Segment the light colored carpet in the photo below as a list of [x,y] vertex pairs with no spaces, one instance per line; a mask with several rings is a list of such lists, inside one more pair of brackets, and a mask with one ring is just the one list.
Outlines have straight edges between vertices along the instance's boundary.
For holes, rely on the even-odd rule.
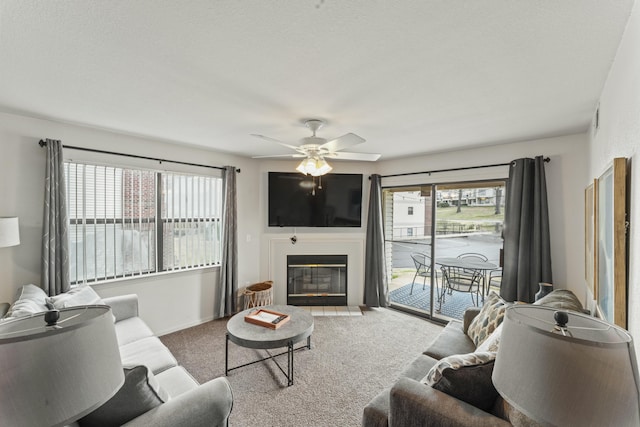
[[[265,361],[230,372],[228,377],[234,394],[234,405],[230,421],[232,426],[290,427],[307,426],[321,427],[338,426],[360,426],[363,407],[378,393],[391,385],[407,364],[424,351],[442,329],[442,327],[421,319],[389,309],[374,309],[363,312],[364,316],[348,317],[314,317],[315,326],[312,338],[312,349],[296,351],[294,358],[294,385],[286,388],[286,379],[272,361]],[[181,364],[201,383],[224,374],[224,359],[226,320],[221,319],[161,337]],[[230,368],[263,357],[264,351],[248,349],[229,343]],[[279,356],[280,363],[286,370],[286,356]]]

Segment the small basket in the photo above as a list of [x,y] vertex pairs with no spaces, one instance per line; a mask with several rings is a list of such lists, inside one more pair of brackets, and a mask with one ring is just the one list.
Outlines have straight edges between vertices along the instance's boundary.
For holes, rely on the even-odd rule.
[[273,303],[273,281],[265,281],[248,286],[243,292],[244,298],[244,309],[246,309],[270,305]]

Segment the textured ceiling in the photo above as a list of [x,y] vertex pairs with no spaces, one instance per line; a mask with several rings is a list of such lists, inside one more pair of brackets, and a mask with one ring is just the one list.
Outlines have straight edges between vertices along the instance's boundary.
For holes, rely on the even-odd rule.
[[383,153],[383,159],[586,131],[632,8],[633,0],[395,0],[201,0],[179,1],[137,0],[69,0],[65,1],[1,0],[0,5],[0,110],[92,126],[153,138],[208,147],[245,156],[288,153],[285,148],[248,135],[257,132],[295,144],[310,133],[301,123],[301,118],[323,118],[329,123],[318,134],[329,139],[352,131],[368,140],[350,151]]

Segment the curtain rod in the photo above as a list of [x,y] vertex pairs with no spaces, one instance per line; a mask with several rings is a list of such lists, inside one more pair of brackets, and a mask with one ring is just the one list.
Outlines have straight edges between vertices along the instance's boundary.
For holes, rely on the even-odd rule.
[[[492,164],[488,165],[474,166],[455,168],[435,170],[430,171],[414,172],[403,173],[386,175],[382,175],[381,178],[404,176],[424,174],[428,174],[430,175],[433,173],[446,172],[468,170],[495,167],[504,166],[508,166],[512,164],[512,162],[508,162],[510,163]],[[545,157],[543,162],[547,163],[551,160],[549,157]]]
[[[63,148],[80,151],[84,151],[104,154],[122,156],[126,157],[142,159],[147,160],[157,161],[161,163],[164,162],[192,166],[225,170],[225,168],[223,167],[178,161],[137,155],[108,151],[67,145],[63,145]],[[42,147],[46,146],[47,142],[44,140],[40,140],[38,144]],[[242,171],[238,168],[235,172],[239,173]]]

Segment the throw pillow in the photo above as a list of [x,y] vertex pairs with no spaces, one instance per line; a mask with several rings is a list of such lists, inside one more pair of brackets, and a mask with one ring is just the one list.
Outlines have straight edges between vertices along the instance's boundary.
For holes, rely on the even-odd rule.
[[555,308],[576,311],[582,313],[583,311],[583,307],[580,301],[572,291],[564,289],[557,289],[547,295],[539,300],[533,303],[534,305],[538,305]]
[[16,300],[22,300],[27,299],[32,300],[40,304],[44,304],[47,296],[46,292],[41,288],[33,284],[28,284],[22,286],[18,291],[16,296]]
[[498,294],[492,291],[485,300],[484,304],[479,313],[471,322],[467,331],[468,336],[472,340],[476,347],[480,345],[484,340],[488,338],[495,329],[502,323],[507,305],[507,302],[502,299]]
[[[65,293],[62,293],[52,297],[47,297],[46,302],[50,309],[62,309],[76,306],[89,305],[105,305],[104,301],[100,297],[93,289],[90,285],[80,285]],[[112,319],[115,324],[116,318],[112,312]]]
[[45,311],[48,309],[46,305],[40,304],[35,301],[27,299],[17,300],[14,304],[13,303],[6,314],[3,318],[7,320],[22,317],[31,316],[31,315]]
[[118,392],[109,400],[97,409],[79,420],[79,426],[85,426],[96,427],[119,426],[169,400],[169,396],[159,385],[152,372],[144,365],[124,368],[125,382]]
[[492,352],[483,352],[481,353],[472,353],[461,355],[454,355],[443,358],[434,365],[422,382],[436,389],[483,410],[490,410],[494,404],[498,394],[491,379],[496,353]]
[[476,349],[475,352],[497,352],[499,346],[501,335],[502,328],[503,324],[501,323],[491,334],[488,338],[481,343]]
[[65,293],[63,293],[47,298],[47,303],[55,309],[60,309],[83,305],[89,305],[104,304],[103,300],[100,297],[89,285],[82,285],[74,288]]
[[24,285],[18,290],[15,303],[13,303],[3,318],[5,319],[29,316],[36,313],[47,311],[46,301],[47,295],[45,291],[39,287],[32,284]]

